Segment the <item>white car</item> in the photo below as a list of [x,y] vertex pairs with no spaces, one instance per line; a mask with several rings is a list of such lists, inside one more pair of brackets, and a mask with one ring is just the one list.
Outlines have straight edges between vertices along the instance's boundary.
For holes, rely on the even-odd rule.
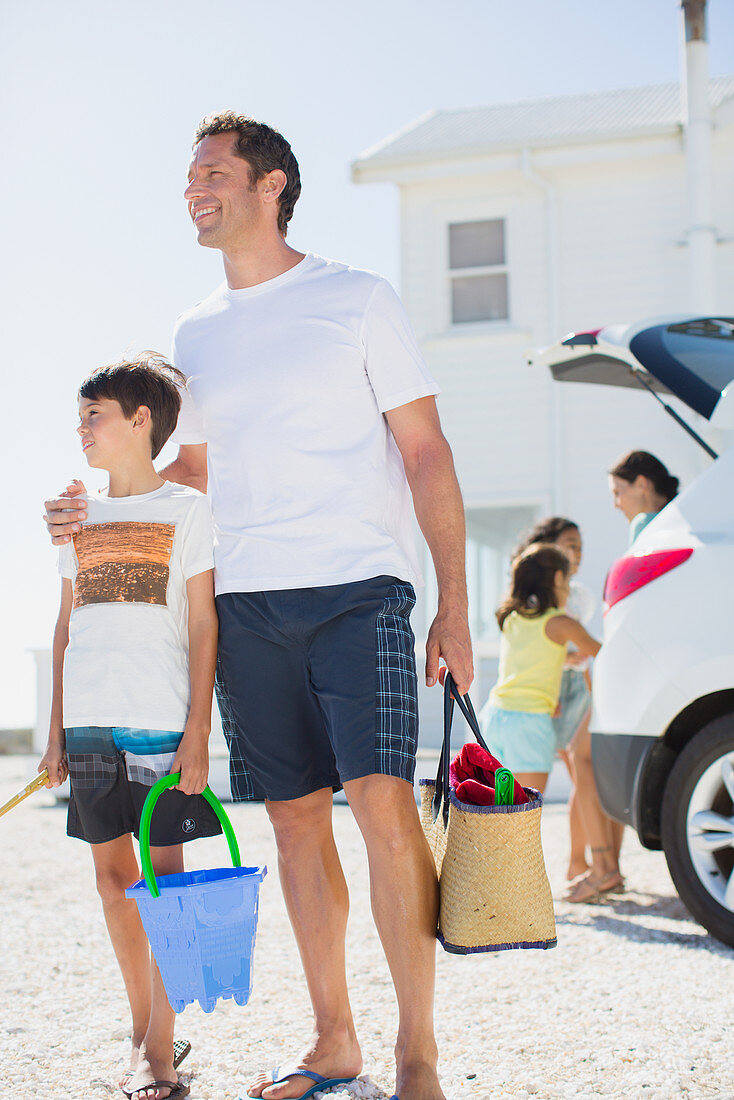
[[[734,447],[717,456],[687,423],[683,425],[716,461],[651,521],[624,556],[612,566],[606,582],[603,645],[593,672],[592,758],[600,799],[609,815],[634,827],[646,848],[663,848],[676,889],[693,916],[718,939],[734,947]],[[561,343],[532,357],[533,362],[547,364],[557,379],[623,385],[642,385],[658,394],[670,391],[720,429],[734,429],[734,319],[689,317],[658,318],[635,325],[570,335]]]

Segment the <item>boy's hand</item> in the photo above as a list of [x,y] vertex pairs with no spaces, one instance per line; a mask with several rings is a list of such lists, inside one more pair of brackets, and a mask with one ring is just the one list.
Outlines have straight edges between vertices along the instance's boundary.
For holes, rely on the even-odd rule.
[[80,530],[80,523],[86,516],[86,502],[80,502],[81,506],[80,510],[70,510],[71,498],[87,492],[83,482],[73,479],[58,497],[47,500],[44,504],[45,509],[44,520],[54,545],[61,545],[69,542],[72,535]]
[[209,730],[192,729],[187,725],[172,765],[170,774],[181,772],[181,780],[174,789],[180,790],[187,795],[200,794],[207,785],[209,766],[208,743]]
[[49,741],[44,754],[36,770],[40,773],[46,768],[48,772],[48,779],[45,784],[46,788],[58,787],[68,778],[68,765],[63,744],[58,741]]

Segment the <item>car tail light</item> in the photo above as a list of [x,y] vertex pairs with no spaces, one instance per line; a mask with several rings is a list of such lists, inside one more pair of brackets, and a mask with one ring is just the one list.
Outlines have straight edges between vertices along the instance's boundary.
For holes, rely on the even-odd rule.
[[604,594],[605,612],[618,602],[645,585],[686,561],[694,553],[692,548],[656,551],[644,554],[626,556],[618,560],[612,567],[606,579]]

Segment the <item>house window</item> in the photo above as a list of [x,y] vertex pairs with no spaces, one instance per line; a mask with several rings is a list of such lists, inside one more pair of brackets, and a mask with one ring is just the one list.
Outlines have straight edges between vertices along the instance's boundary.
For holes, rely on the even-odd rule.
[[506,266],[504,218],[489,220],[449,224],[449,269],[451,289],[451,319],[454,324],[502,320],[509,318],[508,301],[508,279]]

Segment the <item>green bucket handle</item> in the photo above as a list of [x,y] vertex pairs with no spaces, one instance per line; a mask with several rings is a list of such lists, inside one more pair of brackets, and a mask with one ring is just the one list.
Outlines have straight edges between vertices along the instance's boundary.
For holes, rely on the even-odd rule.
[[[150,829],[152,814],[158,799],[164,791],[177,785],[180,781],[181,773],[177,772],[163,777],[155,783],[148,794],[142,812],[139,833],[140,854],[143,874],[150,893],[155,899],[161,895],[152,865],[150,854]],[[202,795],[213,809],[222,827],[228,843],[231,858],[234,867],[241,867],[239,848],[233,827],[221,803],[208,785],[202,792]]]

